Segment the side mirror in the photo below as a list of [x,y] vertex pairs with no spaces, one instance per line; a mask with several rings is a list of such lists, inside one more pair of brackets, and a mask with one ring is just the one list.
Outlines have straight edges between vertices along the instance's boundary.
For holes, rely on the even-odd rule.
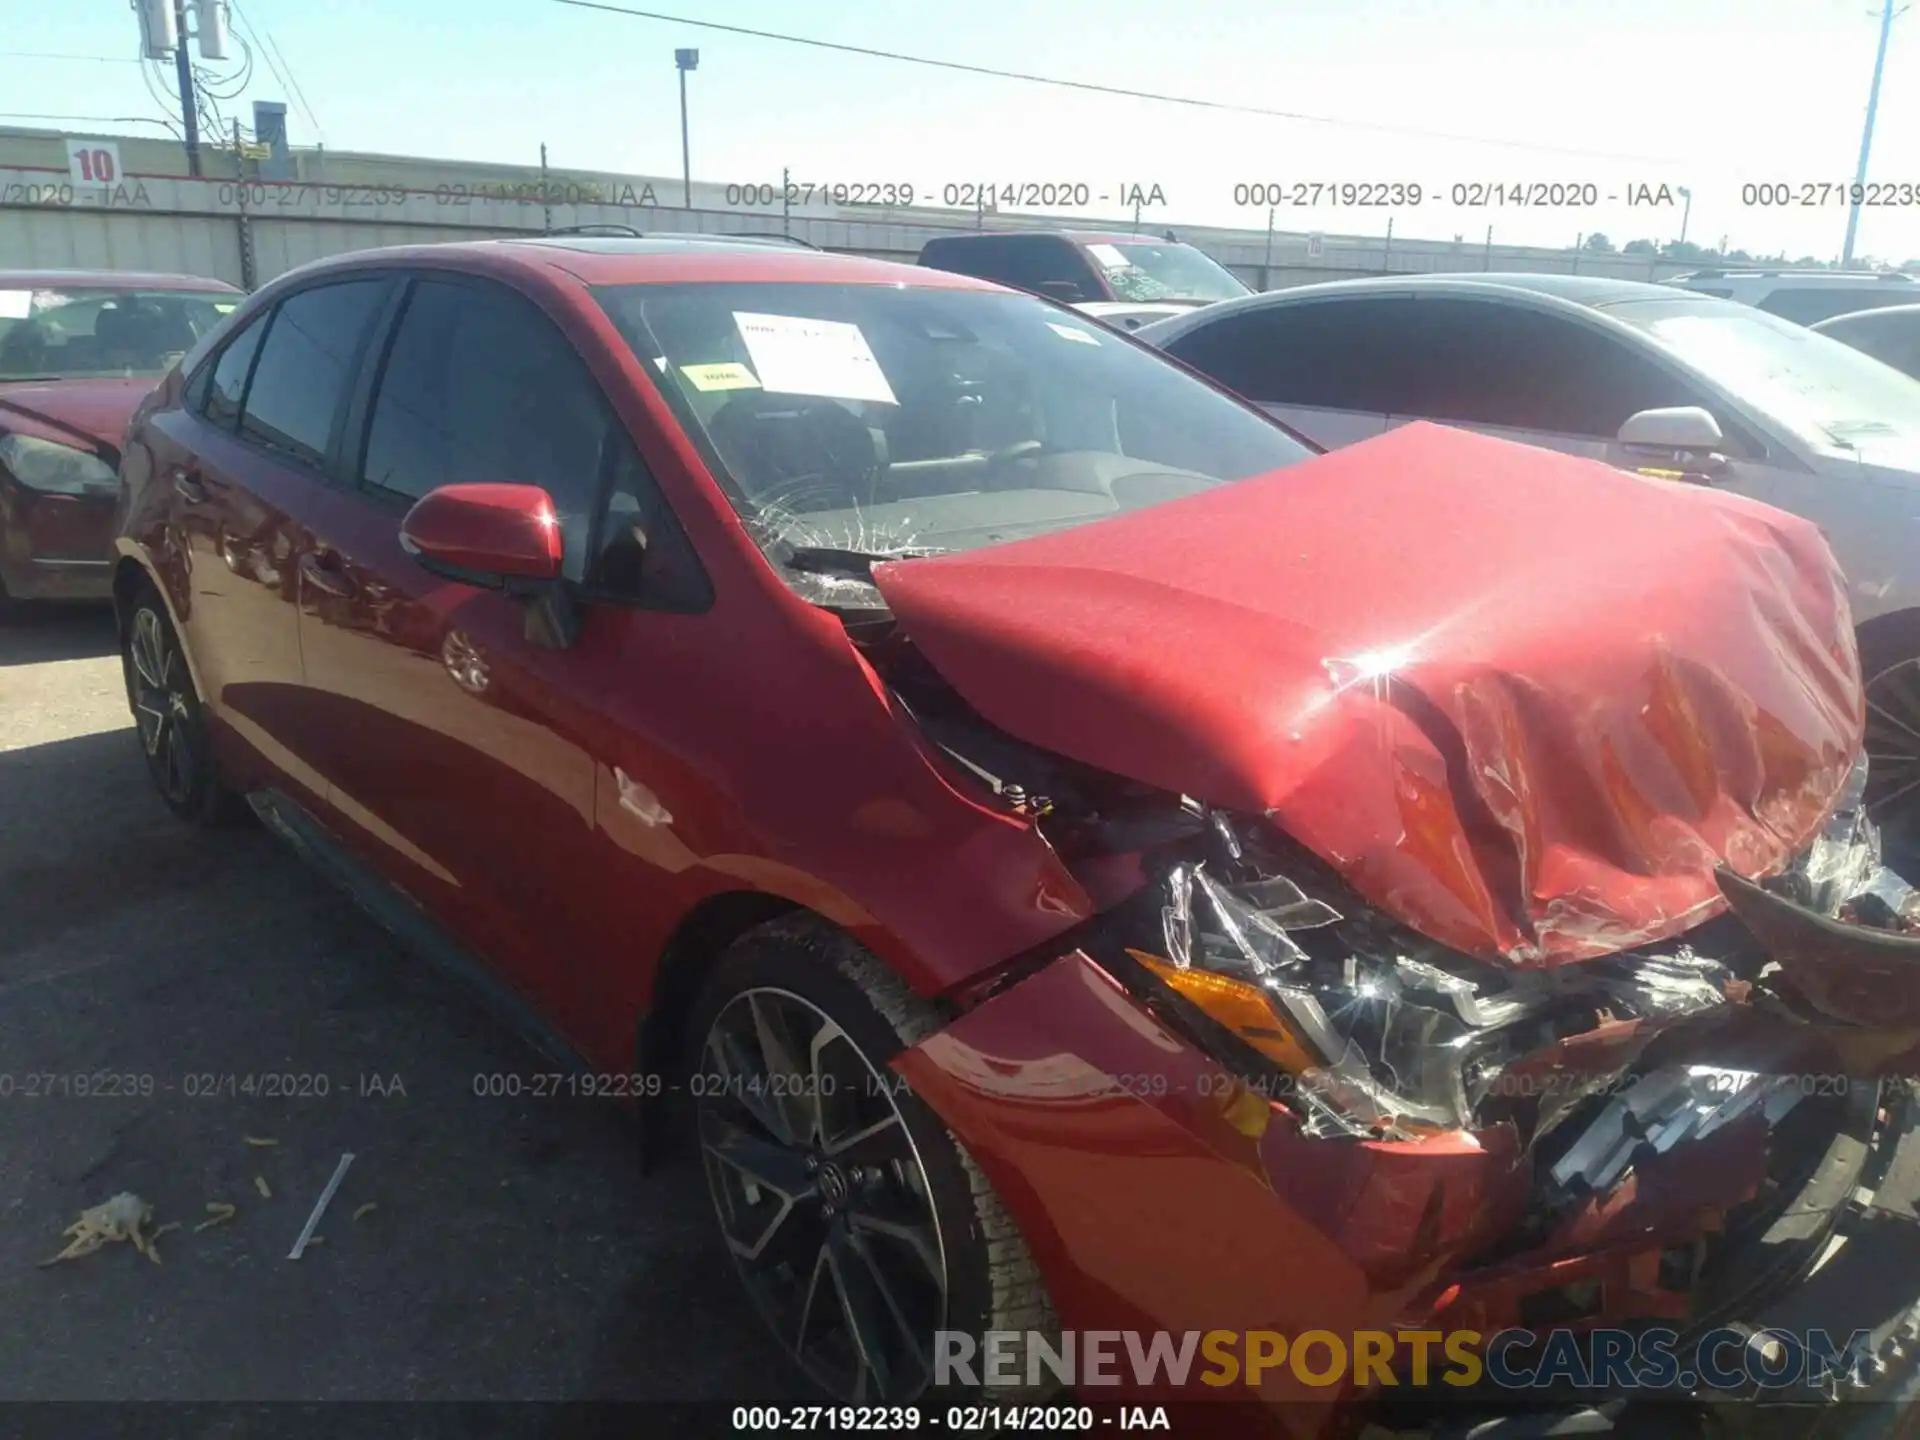
[[550,496],[538,486],[494,483],[448,485],[432,491],[413,506],[401,522],[400,546],[431,574],[482,588],[502,591],[527,601],[527,640],[551,648],[567,648],[578,633],[578,618],[570,593],[562,582],[563,543],[559,522]]
[[1703,408],[1694,405],[1643,410],[1631,416],[1620,429],[1617,440],[1624,446],[1680,452],[1716,452],[1724,443],[1724,435],[1713,415]]

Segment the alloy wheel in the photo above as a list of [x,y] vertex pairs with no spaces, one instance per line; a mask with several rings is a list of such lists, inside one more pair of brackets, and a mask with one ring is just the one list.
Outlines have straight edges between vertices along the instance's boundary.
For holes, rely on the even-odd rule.
[[148,605],[135,612],[127,647],[132,671],[133,707],[140,740],[152,777],[164,796],[174,804],[185,804],[192,793],[197,773],[193,742],[183,731],[193,720],[183,663],[158,613]]
[[896,1099],[900,1080],[874,1063],[830,1016],[806,999],[785,990],[761,987],[739,991],[717,1012],[704,1040],[701,1071],[692,1078],[704,1167],[723,1234],[751,1297],[778,1340],[815,1381],[844,1402],[903,1402],[918,1394],[931,1379],[933,1334],[945,1321],[948,1286],[945,1252],[926,1170]]

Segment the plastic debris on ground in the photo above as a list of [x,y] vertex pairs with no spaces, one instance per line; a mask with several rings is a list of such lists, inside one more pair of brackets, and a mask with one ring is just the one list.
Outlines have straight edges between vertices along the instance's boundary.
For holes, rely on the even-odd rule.
[[103,1203],[83,1211],[78,1220],[63,1232],[70,1242],[59,1254],[41,1264],[45,1266],[83,1257],[111,1243],[129,1242],[140,1253],[158,1265],[162,1261],[153,1243],[159,1234],[178,1227],[176,1223],[152,1229],[153,1213],[151,1205],[130,1192],[122,1192]]

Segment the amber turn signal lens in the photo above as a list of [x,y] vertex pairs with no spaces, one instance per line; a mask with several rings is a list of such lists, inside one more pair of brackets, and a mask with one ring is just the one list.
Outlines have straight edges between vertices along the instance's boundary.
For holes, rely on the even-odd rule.
[[1290,1074],[1298,1075],[1315,1068],[1320,1063],[1299,1041],[1259,988],[1249,983],[1208,970],[1175,966],[1167,959],[1129,948],[1127,953],[1169,987]]

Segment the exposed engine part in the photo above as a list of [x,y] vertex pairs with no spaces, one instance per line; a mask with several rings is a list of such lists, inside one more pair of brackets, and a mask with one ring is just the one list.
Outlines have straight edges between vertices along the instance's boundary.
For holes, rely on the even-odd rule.
[[1704,1066],[1662,1069],[1637,1080],[1629,1089],[1613,1098],[1548,1172],[1554,1185],[1578,1193],[1606,1192],[1619,1182],[1645,1145],[1653,1154],[1664,1154],[1683,1141],[1702,1139],[1757,1106],[1762,1107],[1769,1128],[1783,1118],[1806,1093],[1795,1077],[1768,1077]]

